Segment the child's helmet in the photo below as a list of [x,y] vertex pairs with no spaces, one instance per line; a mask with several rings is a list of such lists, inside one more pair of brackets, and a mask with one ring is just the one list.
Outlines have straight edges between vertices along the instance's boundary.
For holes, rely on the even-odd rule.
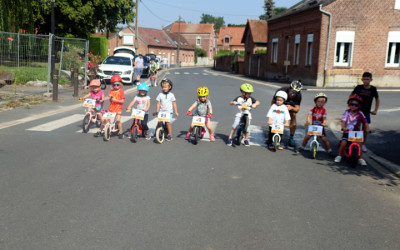
[[277,91],[275,95],[275,99],[277,97],[281,97],[282,98],[286,101],[288,96],[286,92],[281,90],[279,91]]
[[94,86],[95,87],[99,87],[101,85],[99,80],[98,79],[94,79],[90,81],[90,86],[89,84],[90,87]]
[[358,101],[360,105],[364,102],[363,101],[361,97],[355,94],[353,95],[351,95],[348,100],[347,103],[348,105],[350,102],[350,101],[354,100]]
[[301,82],[302,81],[292,81],[290,86],[293,90],[298,92],[301,91],[301,90],[303,86]]
[[201,97],[208,96],[209,94],[209,89],[205,86],[201,87],[200,86],[197,90],[197,93],[199,97]]
[[315,103],[317,99],[320,98],[325,98],[325,102],[327,102],[328,99],[326,94],[322,93],[319,93],[314,96],[314,101]]
[[255,90],[253,90],[253,86],[252,85],[248,83],[245,83],[240,86],[240,90],[247,93],[251,93]]
[[172,91],[173,85],[172,81],[166,78],[165,78],[161,80],[161,82],[160,86],[162,87],[162,83],[164,82],[168,82],[171,87],[170,91],[171,89]]
[[149,91],[149,87],[148,84],[147,84],[143,82],[139,84],[137,88],[138,91],[142,90],[143,91],[147,91],[148,92]]
[[120,76],[118,75],[113,75],[111,78],[111,84],[115,82],[121,82],[122,84],[122,80]]

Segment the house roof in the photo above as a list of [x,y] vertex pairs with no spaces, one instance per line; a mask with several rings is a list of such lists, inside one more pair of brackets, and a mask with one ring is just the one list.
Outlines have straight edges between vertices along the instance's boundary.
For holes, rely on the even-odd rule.
[[[201,24],[185,23],[181,23],[180,26],[180,31],[181,33],[185,33],[204,34],[214,34],[214,24]],[[178,33],[179,31],[179,24],[180,23],[176,22],[172,25],[171,32],[176,33]]]
[[159,46],[166,47],[175,48],[175,46],[168,36],[162,30],[150,28],[146,28],[138,27],[138,37],[149,46]]
[[177,47],[178,41],[180,41],[180,49],[190,50],[194,50],[194,47],[188,43],[188,41],[181,35],[179,40],[179,36],[178,33],[173,33],[169,31],[164,31],[168,37],[172,40],[175,46]]
[[276,16],[272,17],[269,21],[274,20],[287,16],[305,11],[311,9],[318,7],[319,7],[319,5],[325,6],[337,0],[303,0],[301,1],[300,1],[285,11]]
[[246,25],[245,30],[242,37],[241,42],[244,43],[248,34],[249,31],[252,36],[253,42],[256,43],[267,43],[267,32],[268,26],[267,21],[263,20],[260,20],[248,19]]
[[221,45],[225,44],[223,42],[224,37],[229,36],[231,39],[230,45],[244,45],[244,43],[242,43],[242,37],[244,33],[245,29],[245,27],[221,27],[219,32],[217,45]]

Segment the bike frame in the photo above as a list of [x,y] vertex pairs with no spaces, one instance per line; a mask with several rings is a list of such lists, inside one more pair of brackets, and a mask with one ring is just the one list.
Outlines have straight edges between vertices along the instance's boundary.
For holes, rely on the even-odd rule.
[[136,118],[135,117],[133,123],[131,127],[131,132],[135,126],[136,127],[138,128],[138,136],[143,134],[143,129],[142,120],[140,120]]

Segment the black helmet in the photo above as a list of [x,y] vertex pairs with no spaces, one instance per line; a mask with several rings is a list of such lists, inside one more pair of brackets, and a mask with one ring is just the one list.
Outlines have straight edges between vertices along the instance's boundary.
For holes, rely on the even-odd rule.
[[162,83],[164,82],[168,82],[171,87],[170,91],[171,89],[172,91],[173,85],[172,81],[166,78],[165,78],[161,80],[161,82],[160,86],[162,87]]

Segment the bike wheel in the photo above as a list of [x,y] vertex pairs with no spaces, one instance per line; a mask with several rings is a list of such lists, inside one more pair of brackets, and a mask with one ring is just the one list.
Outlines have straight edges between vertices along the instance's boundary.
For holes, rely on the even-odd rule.
[[349,165],[353,168],[357,168],[356,167],[358,163],[358,160],[360,157],[359,153],[360,147],[357,143],[355,146],[354,144],[354,146],[350,148],[351,152],[350,158],[351,162],[351,165]]
[[103,140],[105,141],[109,141],[111,136],[111,126],[108,122],[105,126],[104,131],[104,135]]
[[107,85],[105,80],[103,79],[100,80],[101,85],[101,89],[104,90],[106,89]]
[[156,134],[155,138],[156,137],[157,142],[162,143],[164,141],[165,137],[164,131],[163,127],[159,127],[158,129],[157,127],[155,134]]
[[135,126],[131,129],[131,136],[130,140],[135,143],[137,142],[138,138],[138,128],[139,127]]
[[200,137],[199,136],[199,129],[196,125],[193,129],[194,138],[193,143],[195,145],[197,144]]
[[87,133],[89,131],[91,123],[91,116],[88,112],[88,114],[86,114],[83,120],[82,129],[83,127],[83,133]]
[[243,138],[243,132],[241,128],[238,128],[237,133],[236,140],[235,144],[239,146]]
[[96,127],[99,128],[100,128],[101,124],[101,120],[98,118],[97,117],[96,123]]
[[311,147],[312,153],[312,158],[315,159],[317,154],[317,144],[316,143],[312,143]]
[[274,150],[277,151],[280,144],[280,140],[279,135],[274,134],[276,135],[273,136],[273,140],[272,138],[273,142]]
[[243,130],[244,134],[247,134],[248,131],[249,117],[246,115],[244,118]]

